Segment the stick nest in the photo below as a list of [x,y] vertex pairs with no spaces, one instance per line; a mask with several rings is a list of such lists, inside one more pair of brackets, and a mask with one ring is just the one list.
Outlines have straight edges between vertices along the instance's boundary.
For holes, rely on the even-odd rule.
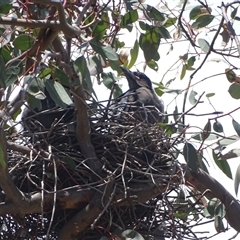
[[[176,211],[173,206],[178,202],[179,186],[183,181],[179,169],[179,164],[174,156],[175,148],[181,139],[169,137],[157,124],[153,125],[149,124],[145,121],[137,121],[134,113],[121,111],[121,113],[112,107],[105,107],[99,104],[97,109],[89,109],[89,117],[91,125],[91,140],[97,156],[108,176],[114,177],[115,192],[123,195],[122,202],[129,201],[128,205],[118,204],[113,196],[108,207],[104,209],[102,216],[95,222],[93,230],[89,227],[79,235],[79,239],[99,239],[103,236],[111,237],[127,229],[133,229],[145,236],[151,234],[153,239],[161,239],[161,235],[181,238],[187,233],[190,240],[191,230],[186,227],[186,220],[182,220],[173,216]],[[74,121],[74,109],[61,112],[62,118],[55,120],[50,129],[45,129],[37,116],[33,115],[24,120],[23,124],[25,128],[18,137],[8,139],[22,145],[27,146],[38,151],[39,155],[30,157],[18,151],[9,150],[9,171],[16,185],[22,192],[30,194],[36,192],[47,193],[73,187],[80,189],[97,189],[101,183],[101,179],[88,166],[88,161],[81,152],[76,136],[76,121]],[[10,215],[2,216],[1,221],[3,225],[1,236],[5,239],[18,239],[21,234],[26,239],[44,238],[49,232],[49,239],[56,239],[59,232],[67,221],[85,206],[80,206],[76,209],[62,209],[57,202],[49,206],[49,209],[44,209],[44,213],[26,215],[24,220],[18,221]],[[144,202],[138,202],[138,196],[133,194],[135,189],[131,186],[141,186],[147,183],[162,190]],[[42,119],[47,118],[60,109],[55,108],[40,114]],[[44,157],[42,153],[47,153],[49,157]]]

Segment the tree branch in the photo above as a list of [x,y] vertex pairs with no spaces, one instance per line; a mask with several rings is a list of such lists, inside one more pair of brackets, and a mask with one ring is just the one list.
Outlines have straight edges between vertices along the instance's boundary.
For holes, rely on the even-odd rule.
[[211,191],[206,194],[207,199],[211,199],[214,197],[218,198],[221,202],[225,205],[226,215],[225,217],[228,222],[232,228],[239,232],[240,230],[239,220],[240,212],[240,205],[236,199],[216,180],[213,178],[208,174],[199,168],[197,172],[190,171],[188,168],[186,168],[185,179],[189,182],[194,186],[195,186],[198,191],[203,192],[209,189]]
[[5,135],[3,128],[3,126],[0,126],[0,185],[6,196],[8,201],[13,204],[18,208],[18,213],[22,213],[22,209],[26,206],[27,200],[23,194],[22,193],[15,185],[8,171],[7,160],[8,160],[7,151],[7,145]]

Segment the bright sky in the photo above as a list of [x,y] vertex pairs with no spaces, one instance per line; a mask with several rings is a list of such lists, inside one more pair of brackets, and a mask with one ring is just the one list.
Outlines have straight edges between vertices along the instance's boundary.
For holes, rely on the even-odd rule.
[[[203,103],[200,104],[191,112],[196,114],[209,113],[216,111],[220,111],[227,113],[239,107],[240,103],[239,101],[234,99],[229,95],[228,90],[230,84],[224,74],[222,76],[214,77],[200,83],[194,86],[193,90],[198,92],[197,98],[204,92]],[[158,63],[159,68],[158,73],[148,68],[147,68],[145,73],[154,82],[159,82],[171,66],[178,60],[180,55],[183,55],[188,52],[189,43],[185,42],[173,43],[173,51],[167,55],[170,45],[168,44],[161,44],[159,51],[161,58]],[[227,63],[221,62],[214,62],[213,59],[221,59],[221,57],[215,54],[211,54],[204,66],[194,77],[192,84],[202,80],[206,77],[225,72],[225,69],[229,67]],[[226,177],[213,162],[211,155],[211,151],[204,153],[210,165],[209,171],[212,176],[218,181],[235,197],[234,185],[233,181]],[[189,77],[192,72],[188,72],[184,79],[180,81],[181,65],[178,64],[170,71],[165,75],[163,83],[165,83],[176,76],[176,80],[170,86],[171,89],[184,89],[188,86]],[[211,115],[203,117],[190,116],[186,117],[186,124],[194,125],[203,128],[207,122],[208,118],[212,118],[217,115]],[[232,118],[229,116],[219,119],[223,126],[225,135],[227,136],[236,135],[232,125]],[[172,113],[175,107],[176,102],[172,101],[176,95],[170,94],[164,94],[163,99],[167,108],[168,113]],[[126,35],[128,40],[126,47],[132,47],[137,35],[134,31],[131,33],[127,32],[121,36],[122,40],[126,42]],[[210,239],[217,240],[230,238],[236,233],[233,229]],[[240,158],[235,158],[228,161],[231,167],[233,177],[234,179],[237,167],[240,162]],[[99,98],[106,100],[106,90],[103,85],[97,86],[95,84]],[[205,38],[209,43],[216,32],[210,33],[203,31],[197,38]],[[212,234],[216,233],[213,223],[200,229],[200,231],[211,231]],[[207,0],[208,3],[212,9],[217,9],[215,5],[220,6],[222,1]],[[136,65],[139,70],[143,72],[143,58],[141,54]],[[179,111],[180,112],[182,108],[183,96],[179,96],[177,99],[177,103]],[[238,110],[231,115],[236,121],[240,123],[240,115]],[[204,55],[196,60],[194,67],[198,67],[205,55]],[[127,82],[123,79],[119,81],[125,91],[127,88]],[[239,148],[239,141],[225,150],[227,152],[233,148]],[[187,8],[188,11],[198,4],[197,1],[189,1],[192,3]],[[167,1],[170,7],[176,6],[180,1]],[[205,95],[207,93],[215,93],[215,96],[210,97],[211,105]],[[221,48],[221,39],[218,38],[214,47]],[[160,1],[149,1],[144,2],[156,6]],[[235,66],[239,66],[239,59],[234,59]],[[189,20],[189,11],[184,14],[187,21]],[[193,106],[187,101],[187,109]],[[214,11],[213,15],[217,13]],[[216,24],[220,22],[217,20]],[[228,59],[232,62],[234,60]]]

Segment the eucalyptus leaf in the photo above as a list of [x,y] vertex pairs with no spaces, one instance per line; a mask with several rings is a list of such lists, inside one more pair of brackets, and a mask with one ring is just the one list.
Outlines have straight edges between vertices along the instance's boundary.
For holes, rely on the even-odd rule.
[[240,165],[238,165],[234,180],[234,187],[236,195],[238,195],[238,193],[240,182]]
[[219,168],[228,178],[232,179],[232,175],[230,167],[227,161],[221,161],[218,157],[214,151],[213,149],[212,151],[212,155],[214,160],[216,164]]
[[187,163],[188,167],[192,169],[192,171],[196,172],[198,168],[198,155],[196,150],[192,144],[190,143],[185,143],[183,150],[183,154],[186,162]]

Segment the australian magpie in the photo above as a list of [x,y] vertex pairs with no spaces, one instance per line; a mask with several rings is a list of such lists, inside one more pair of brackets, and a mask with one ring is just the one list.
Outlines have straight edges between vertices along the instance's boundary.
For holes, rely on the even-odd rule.
[[163,101],[159,99],[154,90],[152,86],[152,82],[145,74],[138,71],[137,72],[133,72],[122,67],[121,69],[126,77],[129,86],[129,90],[125,93],[119,97],[121,105],[126,105],[122,111],[133,112],[133,117],[138,120],[142,121],[146,121],[152,124],[164,121],[163,120],[164,106]]

